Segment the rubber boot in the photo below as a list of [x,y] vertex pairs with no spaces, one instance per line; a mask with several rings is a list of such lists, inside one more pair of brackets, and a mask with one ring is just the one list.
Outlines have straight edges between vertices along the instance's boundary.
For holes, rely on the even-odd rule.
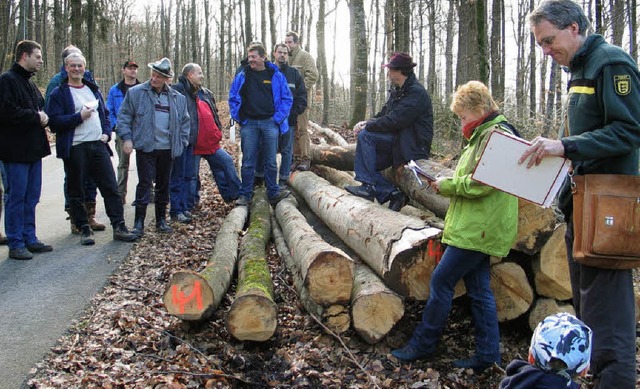
[[85,207],[87,214],[88,223],[93,231],[104,231],[107,227],[103,224],[99,223],[95,220],[96,208],[96,202],[85,202]]
[[70,227],[71,233],[75,235],[79,235],[80,233],[80,231],[75,224],[75,220],[73,216],[70,208],[65,208],[65,210],[68,214],[68,216],[66,219],[70,221]]
[[166,204],[155,203],[156,228],[157,232],[165,233],[169,233],[173,232],[172,228],[167,224],[166,219]]
[[135,211],[134,225],[130,233],[136,234],[138,237],[142,237],[144,233],[144,222],[146,217],[147,207],[145,206],[136,206]]

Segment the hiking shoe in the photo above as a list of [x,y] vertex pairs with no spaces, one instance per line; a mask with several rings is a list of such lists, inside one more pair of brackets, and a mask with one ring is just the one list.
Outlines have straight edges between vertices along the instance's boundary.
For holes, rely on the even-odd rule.
[[14,249],[9,250],[9,258],[10,258],[18,260],[29,260],[33,258],[33,254],[24,247],[20,248]]
[[245,196],[239,196],[237,200],[236,201],[236,206],[246,206],[250,205],[251,201],[252,200]]
[[413,361],[423,359],[429,359],[433,354],[433,353],[420,350],[410,345],[406,345],[406,346],[392,351],[391,354],[396,358],[403,361]]
[[80,244],[85,246],[90,245],[94,245],[95,241],[93,237],[94,233],[90,226],[88,224],[81,226],[80,233]]
[[193,220],[193,214],[189,211],[188,210],[183,212],[184,215],[191,220]]
[[26,245],[27,250],[31,252],[32,253],[38,253],[49,252],[53,250],[53,246],[45,244],[39,240],[35,242],[30,244]]
[[396,189],[389,196],[389,203],[388,207],[392,210],[397,212],[401,210],[406,204],[407,202],[407,198],[405,194],[401,191]]
[[113,234],[113,239],[115,240],[127,242],[132,242],[139,238],[138,234],[132,231],[129,231],[124,222],[121,223],[114,227]]
[[348,192],[354,195],[365,199],[371,201],[375,198],[375,190],[373,186],[369,184],[363,184],[359,186],[345,186],[344,189]]
[[289,196],[292,193],[287,189],[281,189],[276,196],[268,200],[270,201],[271,206],[275,208],[279,202]]
[[456,368],[473,369],[475,374],[479,374],[490,367],[498,362],[494,362],[482,361],[475,356],[468,359],[460,359],[453,362],[453,367]]
[[186,224],[190,223],[192,220],[185,215],[183,212],[177,214],[171,215],[171,220],[177,222],[181,223]]
[[305,160],[301,160],[296,166],[295,169],[299,171],[309,171],[311,167],[311,164],[310,160],[306,159]]

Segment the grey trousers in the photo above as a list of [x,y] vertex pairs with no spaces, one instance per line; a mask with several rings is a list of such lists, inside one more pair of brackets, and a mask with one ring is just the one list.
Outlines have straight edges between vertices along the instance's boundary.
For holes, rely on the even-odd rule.
[[632,389],[636,387],[636,354],[635,350],[636,332],[635,305],[632,270],[618,270],[597,268],[583,265],[573,260],[573,222],[567,224],[566,241],[574,305],[578,317],[586,323],[593,331],[593,342],[590,371],[593,376],[595,388],[602,389]]

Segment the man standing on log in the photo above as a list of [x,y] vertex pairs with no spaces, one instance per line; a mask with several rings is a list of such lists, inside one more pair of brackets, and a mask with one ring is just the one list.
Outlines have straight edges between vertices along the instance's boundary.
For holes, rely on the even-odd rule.
[[276,156],[279,136],[289,130],[288,117],[293,101],[286,79],[277,66],[266,60],[266,49],[261,45],[255,44],[248,47],[248,64],[235,76],[229,92],[229,106],[231,117],[241,128],[242,166],[241,170],[242,180],[240,195],[236,203],[242,206],[249,205],[252,199],[256,162],[262,149],[264,164],[265,181],[269,202],[274,206],[291,193],[286,189],[281,189],[277,182],[277,171]]
[[[297,69],[303,77],[307,95],[307,107],[310,106],[311,98],[311,91],[319,76],[319,73],[312,55],[301,48],[299,36],[296,32],[288,31],[285,37],[285,43],[289,49],[289,65]],[[294,134],[293,153],[295,169],[303,171],[309,170],[311,162],[310,155],[310,137],[307,129],[308,121],[308,109],[304,109],[303,112],[298,115],[296,127]]]
[[[119,82],[115,84],[110,88],[107,99],[107,106],[109,113],[110,122],[114,133],[117,133],[117,117],[120,107],[129,88],[141,83],[137,78],[138,64],[128,59],[124,64],[122,69],[123,79]],[[118,192],[121,197],[123,205],[126,203],[127,186],[128,178],[128,173],[130,162],[130,155],[123,152],[122,147],[123,142],[121,138],[116,135],[115,145],[119,160],[117,174]]]
[[406,196],[380,173],[389,166],[398,167],[412,160],[425,159],[429,157],[433,134],[433,115],[430,95],[418,81],[413,71],[416,64],[407,53],[395,53],[388,64],[382,65],[388,69],[387,75],[392,87],[389,98],[379,113],[367,121],[361,121],[354,126],[354,131],[358,137],[355,159],[356,180],[362,182],[362,186],[346,186],[345,190],[357,196],[373,201],[374,197],[381,204],[389,201],[389,208],[397,212],[406,204]]
[[88,176],[96,183],[104,200],[106,211],[113,227],[113,239],[130,242],[136,240],[137,236],[129,232],[124,221],[123,205],[117,190],[117,184],[110,158],[111,151],[107,143],[112,133],[102,96],[97,85],[83,78],[85,70],[86,61],[82,54],[76,52],[69,55],[64,61],[67,78],[51,93],[46,109],[50,117],[50,128],[56,135],[56,145],[57,157],[63,159],[65,172],[67,179],[67,188],[71,214],[81,234],[81,245],[93,245],[95,242],[92,229],[88,221],[88,212],[84,205],[84,184]]
[[[600,34],[588,34],[589,21],[581,7],[570,0],[545,1],[528,16],[534,37],[544,53],[571,72],[565,125],[561,141],[538,137],[519,159],[522,164],[530,157],[527,167],[538,165],[546,156],[565,156],[573,162],[573,174],[615,174],[638,175],[640,135],[640,73],[633,59],[619,47],[608,44]],[[570,180],[566,180],[559,194],[559,205],[567,222],[566,240],[574,307],[577,314],[593,331],[593,343],[591,366],[595,388],[636,388],[636,331],[634,289],[632,270],[605,269],[582,265],[573,259],[573,244],[574,236],[572,196]]]
[[0,159],[4,162],[8,185],[8,196],[5,208],[5,230],[8,240],[10,259],[27,260],[34,258],[32,253],[52,251],[52,246],[40,242],[36,237],[35,208],[40,199],[42,182],[42,159],[51,153],[45,129],[50,118],[44,111],[44,99],[34,82],[30,79],[40,68],[44,62],[42,58],[41,47],[37,42],[26,40],[18,43],[15,50],[15,62],[10,69],[0,76]]

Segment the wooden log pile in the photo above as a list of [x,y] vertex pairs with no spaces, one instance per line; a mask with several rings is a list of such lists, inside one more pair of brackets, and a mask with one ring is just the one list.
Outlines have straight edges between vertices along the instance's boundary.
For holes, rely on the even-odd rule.
[[[428,299],[430,277],[444,251],[440,241],[449,200],[417,181],[413,173],[406,169],[388,169],[383,173],[410,198],[411,202],[399,212],[393,212],[385,206],[352,195],[342,189],[346,185],[357,185],[352,171],[356,145],[345,145],[341,137],[336,137],[311,122],[310,128],[321,133],[332,145],[312,145],[313,172],[294,172],[288,181],[295,195],[280,202],[271,216],[263,189],[256,191],[250,214],[250,226],[241,243],[238,256],[238,236],[247,216],[247,207],[237,207],[230,213],[221,230],[209,265],[201,272],[182,271],[174,274],[163,299],[168,311],[183,320],[202,320],[209,317],[229,288],[236,266],[238,270],[237,292],[227,318],[227,329],[238,340],[264,341],[270,338],[277,326],[273,290],[265,260],[265,247],[272,234],[278,253],[291,276],[295,290],[304,309],[318,318],[333,332],[342,333],[352,326],[362,339],[372,344],[382,340],[404,313],[403,298]],[[559,311],[571,311],[571,295],[564,242],[565,225],[557,225],[554,212],[520,200],[518,237],[507,258],[492,258],[491,285],[496,299],[499,321],[506,321],[527,315],[532,328],[546,315]],[[422,169],[435,176],[450,176],[453,171],[432,160],[416,161]],[[463,282],[456,287],[456,296],[465,294]]]

